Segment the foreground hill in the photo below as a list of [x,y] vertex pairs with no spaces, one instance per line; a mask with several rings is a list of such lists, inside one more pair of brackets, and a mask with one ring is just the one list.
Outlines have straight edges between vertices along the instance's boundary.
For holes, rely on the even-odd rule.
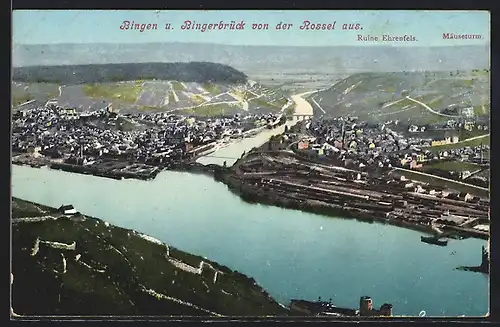
[[12,293],[13,312],[20,315],[203,315],[285,315],[289,312],[271,298],[253,279],[209,260],[178,250],[140,233],[110,225],[102,220],[77,214],[67,218],[52,208],[13,198],[12,241],[12,270],[14,278]]
[[383,122],[390,120],[397,120],[414,124],[426,124],[464,117],[473,118],[489,118],[490,110],[490,85],[489,70],[475,70],[471,71],[437,72],[360,73],[352,75],[340,81],[330,88],[314,94],[310,99],[316,113],[325,115],[338,116],[350,114],[368,121]]

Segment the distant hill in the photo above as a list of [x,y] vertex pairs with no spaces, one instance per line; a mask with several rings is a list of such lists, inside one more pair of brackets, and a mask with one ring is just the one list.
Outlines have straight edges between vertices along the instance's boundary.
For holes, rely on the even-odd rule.
[[15,81],[22,82],[41,83],[39,82],[61,84],[80,84],[138,80],[150,79],[167,80],[173,80],[185,82],[197,82],[201,83],[208,82],[233,84],[247,82],[247,76],[243,73],[229,66],[221,64],[205,62],[190,62],[188,63],[178,62],[172,63],[132,63],[110,64],[73,65],[57,66],[44,66],[14,67],[12,78]]
[[[252,81],[236,84],[216,82],[183,82],[175,80],[146,80],[141,80],[69,85],[60,85],[53,83],[37,83],[11,82],[12,101],[14,108],[26,108],[35,106],[45,102],[50,99],[55,99],[60,106],[74,108],[78,110],[97,110],[103,108],[112,103],[113,108],[125,113],[154,111],[173,112],[190,115],[201,116],[213,116],[254,113],[258,114],[262,113],[279,112],[289,102],[288,94],[278,88],[268,87]],[[36,102],[16,107],[31,100],[37,100]]]
[[177,315],[203,316],[224,315],[286,315],[290,312],[272,299],[253,279],[210,260],[184,252],[154,239],[134,231],[113,226],[102,220],[78,214],[71,218],[58,213],[56,209],[14,198],[12,205],[12,271],[14,278],[12,292],[12,306],[15,313],[21,315]]
[[426,124],[453,119],[453,117],[472,117],[490,118],[490,74],[488,69],[465,71],[458,70],[446,72],[405,72],[383,73],[379,72],[354,74],[340,81],[333,86],[317,93],[309,98],[316,114],[327,116],[339,116],[346,115],[357,116],[361,119],[374,122],[382,122],[393,120],[415,124]]
[[201,43],[165,43],[135,43],[122,44],[118,43],[80,44],[50,44],[28,45],[14,44],[12,57],[13,67],[41,65],[131,63],[148,62],[214,62],[231,66],[248,74],[251,79],[261,81],[257,76],[264,73],[273,75],[277,78],[281,78],[285,75],[309,75],[328,74],[348,75],[359,72],[379,72],[423,70],[429,71],[462,69],[464,70],[489,68],[490,45],[480,46],[406,47],[386,46],[321,46],[315,47],[281,46],[248,46]]
[[125,43],[51,44],[13,44],[12,63],[14,67],[38,66],[125,63],[172,62],[210,62],[228,65],[246,73],[250,79],[268,86],[286,85],[286,88],[295,90],[299,93],[309,90],[327,88],[340,79],[353,74],[363,72],[439,71],[480,69],[489,68],[490,45],[466,46],[442,46],[436,47],[414,46],[410,47],[400,46],[317,46],[312,47],[290,46],[265,46],[231,45],[203,43],[160,42],[158,43]]

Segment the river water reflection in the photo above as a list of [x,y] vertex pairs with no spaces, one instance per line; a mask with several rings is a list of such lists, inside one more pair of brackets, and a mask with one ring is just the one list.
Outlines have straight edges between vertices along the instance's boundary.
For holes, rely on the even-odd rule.
[[240,158],[244,151],[249,152],[252,148],[260,146],[269,140],[271,136],[281,134],[285,131],[285,126],[291,127],[297,123],[297,121],[286,120],[288,121],[284,124],[274,129],[266,129],[251,137],[240,139],[230,143],[228,146],[221,148],[206,156],[198,158],[197,162],[205,165],[210,164],[214,164],[222,166],[225,160],[227,166],[232,166],[237,159]]
[[187,251],[210,258],[253,277],[284,305],[292,298],[317,299],[319,295],[324,299],[332,298],[336,305],[357,308],[360,296],[367,295],[372,296],[376,308],[385,302],[394,304],[394,315],[417,315],[422,310],[433,316],[484,315],[488,310],[488,277],[481,274],[454,270],[456,266],[480,264],[481,246],[486,243],[481,240],[450,240],[447,248],[420,243],[420,233],[392,226],[364,223],[351,220],[329,218],[297,211],[246,203],[228,191],[226,186],[206,176],[175,172],[163,172],[154,181],[116,180],[29,167],[12,166],[12,196],[57,207],[63,204],[72,204],[83,213],[101,218],[115,225],[138,230]]

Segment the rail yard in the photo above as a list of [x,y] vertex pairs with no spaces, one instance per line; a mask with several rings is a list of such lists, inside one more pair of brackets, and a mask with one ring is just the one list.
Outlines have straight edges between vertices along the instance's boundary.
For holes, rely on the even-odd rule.
[[377,175],[335,166],[328,166],[305,160],[288,150],[276,151],[257,150],[250,153],[235,164],[224,179],[231,189],[238,192],[244,199],[336,216],[346,216],[371,222],[378,221],[430,233],[440,237],[464,238],[469,237],[488,239],[489,231],[481,227],[489,225],[489,199],[461,192],[455,192],[436,185],[409,180],[402,176],[398,178],[387,173]]

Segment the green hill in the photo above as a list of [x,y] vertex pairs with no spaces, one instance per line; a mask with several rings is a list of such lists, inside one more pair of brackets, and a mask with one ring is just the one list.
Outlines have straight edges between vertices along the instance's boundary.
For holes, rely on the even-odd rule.
[[[317,93],[310,97],[316,113],[324,114],[321,110],[326,111],[325,115],[338,116],[348,115],[357,116],[361,119],[374,122],[382,122],[390,120],[397,120],[414,124],[425,124],[450,120],[454,117],[490,117],[490,86],[489,69],[480,71],[428,72],[363,73],[355,74],[340,81],[330,88]],[[411,99],[421,102],[428,106],[431,110]],[[322,108],[318,108],[314,101]],[[406,96],[412,98],[407,100]]]
[[288,311],[271,298],[253,279],[209,260],[176,249],[135,231],[113,226],[99,219],[77,214],[70,218],[58,213],[56,209],[13,198],[12,241],[12,269],[14,280],[12,291],[13,312],[20,315],[206,315],[214,316],[221,315],[287,315]]

